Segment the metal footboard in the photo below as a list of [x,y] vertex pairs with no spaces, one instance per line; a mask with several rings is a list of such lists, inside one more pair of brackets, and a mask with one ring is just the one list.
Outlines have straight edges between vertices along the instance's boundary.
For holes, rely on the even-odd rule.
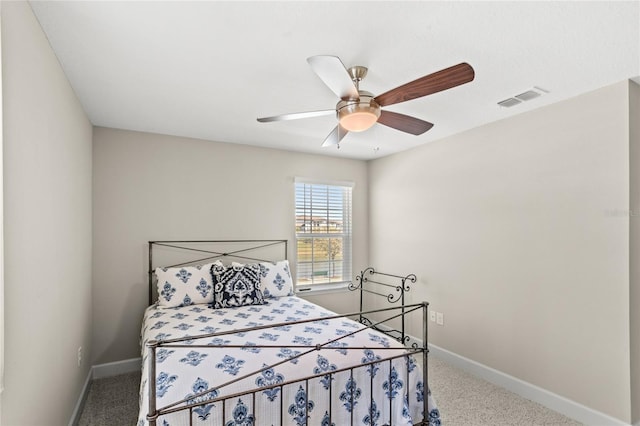
[[[230,411],[227,407],[229,401],[237,399],[249,401],[255,412],[257,394],[273,389],[279,389],[282,397],[285,389],[298,388],[300,393],[295,413],[301,424],[308,424],[310,408],[307,404],[310,382],[321,379],[332,381],[339,374],[349,374],[352,381],[356,370],[371,368],[389,363],[389,386],[398,378],[392,377],[392,362],[403,359],[408,363],[411,356],[422,356],[422,381],[424,385],[422,410],[423,418],[416,425],[429,425],[428,390],[428,349],[427,321],[428,302],[422,303],[346,314],[307,319],[298,321],[264,325],[248,328],[159,341],[151,341],[147,342],[149,370],[149,409],[147,417],[150,426],[156,426],[160,416],[183,411],[188,413],[192,425],[194,409],[210,404],[220,403],[222,407],[222,425],[228,424]],[[216,350],[234,348],[246,348],[246,345],[227,345],[221,346],[197,345],[187,341],[202,338],[213,338],[238,333],[244,333],[259,330],[265,330],[282,326],[342,318],[359,318],[373,314],[386,314],[384,319],[366,324],[360,329],[316,345],[255,345],[250,348],[295,348],[301,350],[299,354],[251,372],[162,407],[156,407],[156,374],[157,352],[159,348],[198,348],[208,350]],[[422,314],[422,345],[415,344],[406,349],[400,354],[393,354],[368,362],[294,379],[289,381],[222,396],[210,397],[214,391],[218,394],[220,390],[234,383],[311,353],[337,349],[334,345],[352,335],[371,329],[377,329],[385,323],[397,318],[403,318],[412,313],[420,314],[420,310]],[[327,388],[329,407],[322,424],[334,425],[332,385]],[[368,395],[371,424],[377,424],[373,420],[376,416],[373,400],[373,375],[371,375]],[[409,401],[409,373],[407,368],[405,392],[402,397]],[[366,346],[347,346],[339,346],[347,351],[368,349]],[[260,419],[252,415],[245,424],[261,425]],[[375,347],[376,351],[388,350],[397,352],[402,349],[397,347],[381,348]],[[284,419],[285,409],[281,397],[279,419]],[[388,425],[393,425],[393,417],[390,416]],[[391,412],[392,398],[389,398],[389,411]],[[351,405],[354,396],[351,391]],[[352,419],[351,424],[355,424],[351,410]]]

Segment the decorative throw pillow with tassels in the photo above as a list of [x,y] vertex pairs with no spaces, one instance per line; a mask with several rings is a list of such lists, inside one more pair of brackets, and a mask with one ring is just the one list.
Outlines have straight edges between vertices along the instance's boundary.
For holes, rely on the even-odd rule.
[[248,265],[236,264],[226,266],[219,264],[213,264],[210,269],[214,290],[214,294],[212,306],[215,309],[234,307],[249,305],[261,305],[265,303],[260,283],[260,267],[256,264],[246,264]]

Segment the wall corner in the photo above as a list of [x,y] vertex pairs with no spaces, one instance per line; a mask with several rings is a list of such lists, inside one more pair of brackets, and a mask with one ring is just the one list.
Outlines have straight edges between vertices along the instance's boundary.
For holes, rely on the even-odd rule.
[[629,243],[630,269],[629,292],[630,314],[629,341],[630,352],[631,424],[640,424],[640,294],[640,245],[640,118],[640,86],[629,79],[629,140],[630,200]]

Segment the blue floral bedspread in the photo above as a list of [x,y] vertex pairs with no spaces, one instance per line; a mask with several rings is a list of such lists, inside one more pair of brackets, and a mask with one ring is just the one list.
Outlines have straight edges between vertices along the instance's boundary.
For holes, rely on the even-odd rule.
[[[299,324],[287,324],[277,327],[187,340],[185,348],[158,348],[156,369],[157,408],[162,408],[178,400],[187,399],[190,403],[257,389],[255,395],[236,396],[224,402],[219,401],[194,408],[191,416],[194,425],[246,426],[251,425],[386,425],[410,425],[422,421],[425,396],[421,362],[412,356],[404,356],[388,361],[383,359],[404,353],[404,347],[393,339],[346,318],[325,319],[336,314],[298,297],[282,297],[278,299],[269,299],[268,304],[236,308],[212,309],[203,304],[176,308],[158,308],[152,305],[145,311],[141,338],[143,363],[140,394],[139,426],[147,425],[148,399],[148,339],[164,340],[316,318],[317,321]],[[189,425],[189,411],[164,415],[158,418],[158,426]],[[440,425],[440,417],[431,395],[427,392],[430,424]],[[312,375],[320,375],[314,379],[268,388]],[[321,345],[340,337],[342,338],[318,350],[301,346]],[[326,374],[350,366],[357,367],[330,375]],[[193,396],[209,389],[213,390],[202,397]],[[377,360],[384,360],[367,366],[360,365]],[[192,345],[209,345],[203,349]]]

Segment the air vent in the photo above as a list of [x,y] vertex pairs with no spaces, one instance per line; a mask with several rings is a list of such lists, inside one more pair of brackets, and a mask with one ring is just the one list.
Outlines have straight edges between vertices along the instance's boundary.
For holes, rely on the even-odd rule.
[[535,98],[540,96],[540,93],[537,92],[533,90],[530,90],[515,96],[518,99],[522,101],[527,101]]
[[498,102],[498,105],[505,107],[511,107],[520,104],[520,103],[534,99],[540,96],[545,93],[549,92],[535,85],[533,88],[524,92],[514,96]]
[[521,103],[521,101],[515,98],[509,98],[502,101],[498,102],[498,106],[499,105],[503,107],[511,107]]

